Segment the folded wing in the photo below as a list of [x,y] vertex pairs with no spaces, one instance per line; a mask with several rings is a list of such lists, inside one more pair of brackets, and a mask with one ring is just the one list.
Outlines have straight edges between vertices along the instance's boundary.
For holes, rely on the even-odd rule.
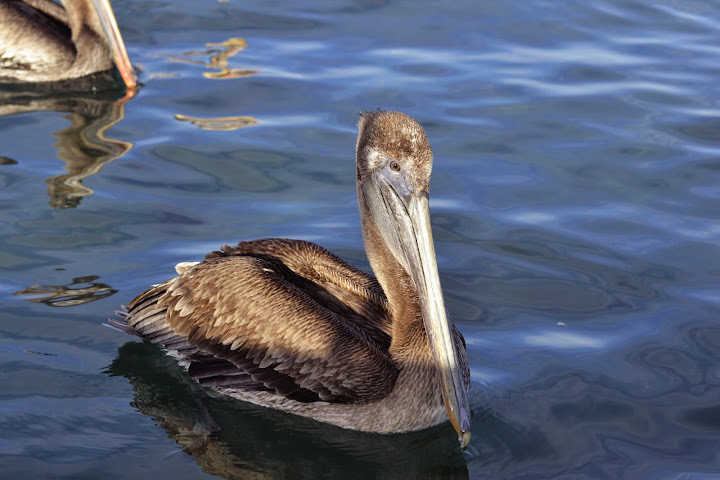
[[163,346],[179,357],[191,375],[203,385],[269,391],[302,402],[320,401],[349,403],[374,401],[385,396],[394,386],[398,371],[388,353],[389,337],[385,332],[384,296],[372,276],[353,270],[350,278],[344,270],[348,264],[321,248],[321,263],[313,252],[314,244],[285,240],[275,241],[273,248],[280,242],[311,253],[294,262],[286,262],[267,247],[267,239],[251,249],[253,242],[209,255],[204,261],[177,277],[142,294],[132,302],[122,321],[113,321],[115,325]]

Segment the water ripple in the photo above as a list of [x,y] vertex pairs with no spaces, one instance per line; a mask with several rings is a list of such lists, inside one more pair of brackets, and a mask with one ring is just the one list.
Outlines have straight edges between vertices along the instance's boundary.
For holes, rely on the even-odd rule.
[[[720,468],[718,431],[719,363],[720,155],[720,9],[706,1],[483,2],[427,3],[388,2],[290,3],[127,0],[113,7],[144,86],[119,116],[115,101],[96,93],[42,99],[36,94],[0,91],[0,225],[0,300],[2,309],[0,423],[4,473],[9,477],[100,478],[113,471],[116,476],[204,478],[208,475],[370,478],[391,475],[496,478],[711,478]],[[403,110],[424,125],[435,153],[431,197],[433,231],[446,306],[466,338],[472,370],[473,442],[464,457],[456,451],[450,426],[404,438],[362,439],[216,399],[211,400],[221,433],[204,436],[207,412],[180,370],[170,368],[162,354],[99,324],[151,284],[171,277],[174,265],[240,240],[278,236],[313,240],[367,270],[360,229],[353,159],[358,111],[377,108]],[[88,303],[71,300],[61,309],[11,294],[20,291],[82,295],[70,282],[100,276]],[[100,157],[112,159],[87,170],[72,160]],[[83,182],[66,192],[59,177]]]

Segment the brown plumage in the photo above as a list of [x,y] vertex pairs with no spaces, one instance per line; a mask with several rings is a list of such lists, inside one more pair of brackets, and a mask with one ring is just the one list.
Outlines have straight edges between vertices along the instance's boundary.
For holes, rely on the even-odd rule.
[[64,8],[49,0],[1,0],[0,6],[0,81],[41,83],[74,80],[116,67],[128,89],[136,87],[136,76],[128,57],[108,0],[63,0]]
[[245,242],[207,255],[202,263],[178,265],[178,276],[138,296],[119,320],[111,320],[115,326],[165,347],[202,384],[240,399],[356,430],[391,433],[423,429],[451,419],[464,446],[470,440],[467,398],[469,371],[463,338],[445,313],[435,262],[427,205],[432,152],[422,127],[412,118],[398,112],[367,112],[360,117],[357,150],[358,194],[366,252],[378,279],[353,267],[318,245],[298,240],[268,239]]

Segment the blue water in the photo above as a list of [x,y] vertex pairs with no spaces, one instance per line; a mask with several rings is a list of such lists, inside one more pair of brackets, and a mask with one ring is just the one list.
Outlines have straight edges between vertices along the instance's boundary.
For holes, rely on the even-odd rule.
[[[491,2],[308,3],[126,0],[115,4],[115,14],[144,86],[135,98],[117,103],[121,93],[69,94],[33,103],[21,93],[0,93],[3,105],[16,105],[22,112],[0,118],[0,475],[4,478],[404,478],[701,479],[720,477],[720,3],[699,1]],[[357,112],[378,107],[403,111],[424,125],[435,153],[431,195],[432,220],[446,305],[467,340],[472,369],[473,442],[461,453],[450,427],[391,437],[355,433],[220,398],[208,398],[159,350],[100,325],[150,284],[169,279],[177,262],[195,260],[226,242],[275,236],[311,239],[367,270],[356,204],[354,158]]]

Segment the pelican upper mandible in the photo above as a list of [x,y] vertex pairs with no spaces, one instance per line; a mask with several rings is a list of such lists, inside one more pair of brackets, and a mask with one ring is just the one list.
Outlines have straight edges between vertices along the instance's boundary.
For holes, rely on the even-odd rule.
[[367,112],[360,115],[356,153],[358,197],[365,248],[375,276],[362,272],[313,242],[274,238],[249,241],[208,254],[202,262],[178,265],[178,276],[137,296],[112,325],[165,347],[199,383],[239,399],[359,431],[393,433],[420,430],[450,420],[463,447],[470,441],[469,370],[464,339],[447,316],[439,279],[430,224],[428,197],[433,155],[424,130],[413,118],[394,111]]
[[72,80],[116,68],[128,89],[134,89],[137,83],[137,76],[131,64],[110,5],[109,0],[62,0],[65,9],[51,0],[1,0],[0,6],[0,82],[21,82],[42,83]]

